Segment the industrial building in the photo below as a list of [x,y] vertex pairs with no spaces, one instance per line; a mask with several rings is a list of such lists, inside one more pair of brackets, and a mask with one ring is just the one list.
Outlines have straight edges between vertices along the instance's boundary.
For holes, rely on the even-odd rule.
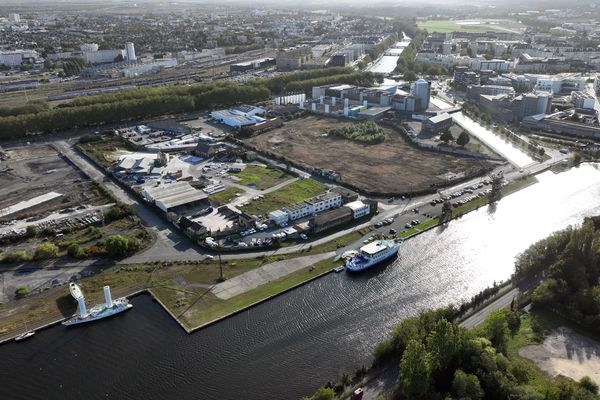
[[423,121],[422,127],[423,131],[429,132],[437,134],[448,129],[452,126],[453,121],[451,115],[447,113],[442,113],[435,116],[430,117]]
[[423,79],[419,79],[412,85],[411,90],[411,94],[415,97],[417,101],[415,104],[415,111],[419,112],[423,112],[427,110],[429,106],[430,98],[430,87],[431,83],[426,81]]
[[192,208],[206,202],[207,196],[203,191],[198,190],[191,186],[190,182],[182,181],[144,188],[141,193],[146,200],[154,204],[165,213],[170,212],[176,212],[186,208]]
[[13,51],[0,51],[0,65],[13,66],[19,66],[23,64],[33,64],[39,61],[40,57],[38,52],[34,50],[15,50]]
[[275,58],[262,58],[256,60],[248,61],[240,63],[232,64],[230,66],[230,72],[235,72],[242,73],[251,70],[265,68],[270,66],[275,65]]
[[571,99],[573,103],[576,108],[587,109],[594,109],[596,100],[595,96],[587,92],[581,91],[573,91],[571,94]]
[[312,59],[312,54],[310,46],[298,46],[293,48],[283,49],[277,52],[276,59],[276,66],[278,70],[285,71],[289,71],[293,70],[300,69]]
[[254,125],[265,121],[265,119],[257,116],[257,115],[262,114],[267,110],[249,105],[241,105],[228,109],[212,111],[211,117],[215,120],[231,127],[238,129],[242,128],[242,127]]

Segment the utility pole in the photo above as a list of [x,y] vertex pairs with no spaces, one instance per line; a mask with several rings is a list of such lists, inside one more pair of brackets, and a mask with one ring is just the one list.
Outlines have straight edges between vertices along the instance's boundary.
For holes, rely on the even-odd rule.
[[220,239],[217,239],[217,245],[218,257],[220,273],[219,282],[223,282],[225,279],[224,275],[223,270],[221,255],[221,244]]

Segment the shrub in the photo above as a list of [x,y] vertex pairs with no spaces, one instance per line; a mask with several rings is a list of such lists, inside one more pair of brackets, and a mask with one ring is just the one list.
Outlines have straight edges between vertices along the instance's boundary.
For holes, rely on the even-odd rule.
[[104,247],[109,256],[113,257],[117,257],[122,256],[127,253],[129,245],[129,241],[127,238],[120,235],[112,235],[106,239],[105,244],[104,242]]
[[25,297],[29,294],[29,289],[26,287],[18,287],[15,291],[15,298],[19,299]]
[[80,245],[76,243],[73,243],[69,245],[67,249],[67,253],[70,257],[75,258],[83,258],[86,254],[84,250],[80,247]]
[[329,135],[340,137],[352,140],[369,144],[374,144],[382,142],[384,140],[385,136],[383,128],[371,121],[366,121],[346,127],[330,129],[328,132]]
[[34,255],[34,260],[43,260],[55,258],[58,256],[58,247],[51,243],[44,243],[36,248]]
[[30,260],[30,258],[25,251],[15,251],[6,255],[3,260],[5,262],[11,262],[9,263],[18,262],[25,262]]

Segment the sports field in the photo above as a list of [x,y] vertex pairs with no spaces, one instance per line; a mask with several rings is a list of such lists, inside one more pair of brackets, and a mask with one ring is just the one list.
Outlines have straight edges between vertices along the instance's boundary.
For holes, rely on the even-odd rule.
[[510,31],[515,30],[519,26],[515,23],[500,24],[496,22],[479,21],[481,22],[474,21],[438,20],[428,20],[426,21],[419,21],[418,24],[419,28],[425,29],[429,32],[437,32],[441,33],[456,32],[469,32],[474,33],[492,31]]

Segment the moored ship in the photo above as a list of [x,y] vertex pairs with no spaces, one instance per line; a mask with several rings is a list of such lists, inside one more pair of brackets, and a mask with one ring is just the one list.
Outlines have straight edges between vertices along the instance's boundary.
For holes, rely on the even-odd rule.
[[75,315],[71,318],[61,323],[66,326],[74,325],[93,321],[112,316],[127,310],[133,307],[125,297],[113,300],[111,295],[109,286],[104,286],[105,303],[99,304],[94,306],[88,310],[85,303],[85,299],[81,290],[73,281],[70,285],[70,289],[71,293],[78,303],[79,309],[79,313]]
[[358,272],[373,267],[393,258],[397,255],[400,244],[392,240],[385,240],[377,240],[362,247],[360,249],[358,253],[346,261],[345,267],[347,271],[354,272]]

